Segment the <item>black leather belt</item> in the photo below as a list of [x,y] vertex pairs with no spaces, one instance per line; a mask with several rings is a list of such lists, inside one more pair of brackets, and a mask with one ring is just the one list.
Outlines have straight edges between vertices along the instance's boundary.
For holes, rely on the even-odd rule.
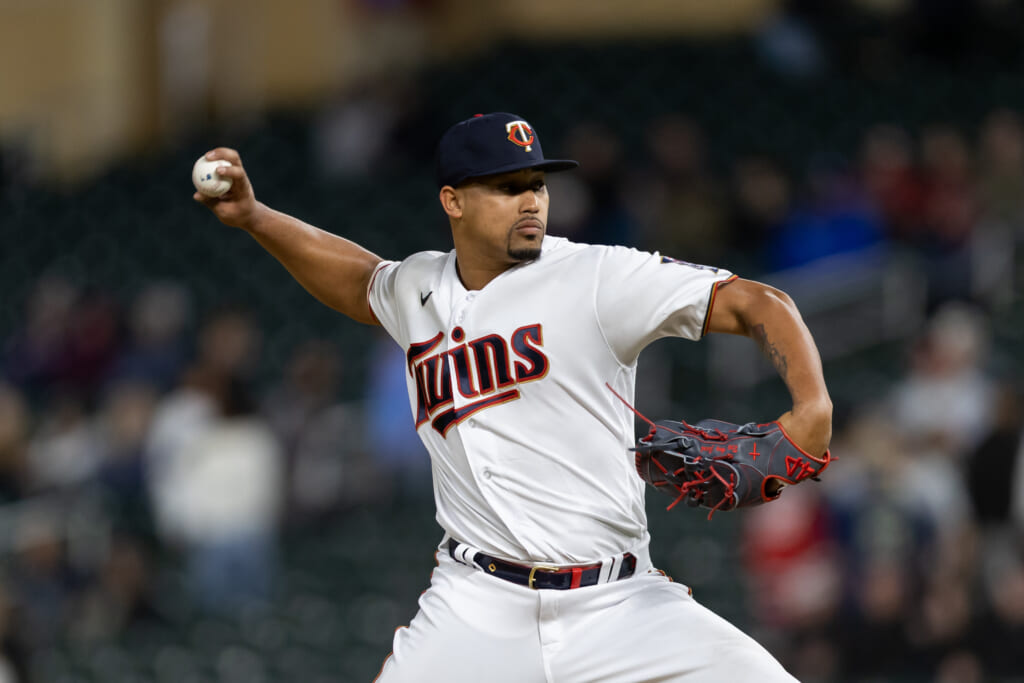
[[[471,562],[490,575],[533,589],[543,589],[566,590],[599,584],[604,564],[600,562],[586,565],[562,567],[521,565],[490,556],[480,551],[470,551],[462,553]],[[615,581],[632,576],[636,568],[637,558],[631,553],[627,552],[606,562],[611,562],[605,582]],[[457,554],[457,550],[461,544],[454,539],[449,539],[448,546],[449,555],[458,562],[466,563]]]

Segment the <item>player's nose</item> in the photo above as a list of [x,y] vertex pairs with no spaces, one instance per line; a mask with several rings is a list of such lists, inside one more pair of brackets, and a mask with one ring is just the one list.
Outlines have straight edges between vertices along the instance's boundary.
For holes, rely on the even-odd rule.
[[540,199],[537,192],[531,189],[524,192],[520,195],[520,206],[522,212],[537,213],[540,209]]

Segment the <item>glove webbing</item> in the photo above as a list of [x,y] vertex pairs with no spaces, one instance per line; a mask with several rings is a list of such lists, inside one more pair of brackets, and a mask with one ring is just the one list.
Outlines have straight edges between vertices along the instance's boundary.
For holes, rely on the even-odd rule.
[[[735,474],[730,472],[728,480],[710,466],[707,470],[691,475],[696,478],[678,485],[666,479],[666,483],[678,491],[679,495],[667,506],[666,510],[671,510],[681,501],[690,497],[697,505],[702,501],[704,493],[701,486],[716,479],[724,486],[724,497],[709,511],[708,518],[709,522],[715,513],[733,496],[736,484]],[[684,436],[687,431],[696,434],[707,440],[719,440],[724,441],[729,438],[718,429],[714,429],[713,433],[695,427],[682,420],[685,432],[678,432],[662,425],[662,429]],[[651,431],[648,437],[653,437],[657,430],[655,424],[630,405],[631,410],[651,425]],[[670,472],[657,458],[651,457],[652,462],[667,476]],[[733,459],[732,453],[710,457],[709,460],[729,460]],[[685,465],[670,473],[674,478],[678,478],[679,474],[686,470]]]
[[[697,474],[695,479],[677,485],[669,481],[665,482],[678,491],[679,495],[667,506],[666,510],[670,510],[693,493],[693,498],[698,504],[703,497],[703,492],[698,487],[717,478],[725,488],[726,494],[719,503],[712,508],[707,516],[710,521],[714,513],[721,508],[724,503],[731,498],[735,490],[736,480],[732,472],[728,480],[712,468],[708,468],[707,472]],[[729,437],[716,428],[713,432],[700,429],[682,421],[686,431],[692,432],[708,440],[717,440],[726,441]],[[657,425],[639,411],[627,401],[606,382],[606,386],[611,392],[615,396],[638,417],[650,425],[651,429],[649,436],[653,437],[657,430]],[[655,457],[651,459],[665,475],[670,471],[662,465]],[[732,459],[731,453],[720,456],[715,456],[709,459],[716,460],[723,460]],[[675,477],[686,468],[680,468],[671,474]],[[664,427],[664,428],[683,437],[683,433]]]

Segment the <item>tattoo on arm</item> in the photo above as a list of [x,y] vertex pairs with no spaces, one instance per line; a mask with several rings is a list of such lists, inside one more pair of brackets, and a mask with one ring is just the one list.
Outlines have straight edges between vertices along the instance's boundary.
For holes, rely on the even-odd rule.
[[786,356],[778,350],[775,346],[768,338],[763,324],[756,324],[752,330],[752,336],[762,351],[769,359],[783,380],[787,380],[788,362]]

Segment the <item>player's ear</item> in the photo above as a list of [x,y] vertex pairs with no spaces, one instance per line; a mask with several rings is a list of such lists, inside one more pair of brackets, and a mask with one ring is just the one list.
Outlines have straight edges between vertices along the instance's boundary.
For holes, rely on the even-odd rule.
[[452,218],[461,218],[463,209],[462,206],[462,197],[453,187],[445,185],[440,191],[439,196],[441,204],[445,212]]

